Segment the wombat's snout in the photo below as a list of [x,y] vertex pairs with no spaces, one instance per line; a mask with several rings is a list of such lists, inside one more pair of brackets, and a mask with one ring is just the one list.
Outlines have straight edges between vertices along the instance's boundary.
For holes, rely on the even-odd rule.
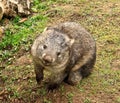
[[42,57],[42,59],[45,64],[49,64],[53,62],[54,62],[54,60],[51,56],[47,54],[43,54]]

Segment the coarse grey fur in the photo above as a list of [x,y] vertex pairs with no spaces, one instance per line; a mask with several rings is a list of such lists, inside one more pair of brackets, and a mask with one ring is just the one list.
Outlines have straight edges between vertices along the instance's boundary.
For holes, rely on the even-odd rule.
[[44,76],[43,70],[45,69],[49,71],[51,71],[52,75],[49,78],[48,84],[48,88],[52,88],[52,89],[59,85],[63,81],[67,81],[69,84],[74,85],[78,84],[81,80],[83,78],[88,76],[91,72],[96,60],[96,44],[93,38],[90,33],[85,30],[81,25],[74,22],[65,22],[52,27],[49,27],[44,30],[43,33],[38,36],[35,40],[32,46],[31,51],[35,68],[36,77],[37,83],[40,83]]

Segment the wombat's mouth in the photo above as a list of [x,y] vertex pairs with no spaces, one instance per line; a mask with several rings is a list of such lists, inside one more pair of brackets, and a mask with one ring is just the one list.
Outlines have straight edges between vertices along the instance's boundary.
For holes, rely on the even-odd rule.
[[52,64],[47,62],[43,61],[42,61],[42,64],[46,66],[50,66]]
[[43,54],[41,60],[42,58],[42,63],[45,65],[49,65],[54,64],[52,63],[56,60],[50,56],[52,55],[49,55],[45,53]]

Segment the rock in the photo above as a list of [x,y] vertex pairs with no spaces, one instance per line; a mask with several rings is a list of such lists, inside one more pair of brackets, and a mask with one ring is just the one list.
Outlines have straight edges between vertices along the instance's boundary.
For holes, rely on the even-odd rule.
[[27,16],[31,14],[30,9],[30,5],[31,1],[29,0],[0,0],[0,20],[1,20],[3,16],[11,17],[15,17],[16,15],[23,16]]

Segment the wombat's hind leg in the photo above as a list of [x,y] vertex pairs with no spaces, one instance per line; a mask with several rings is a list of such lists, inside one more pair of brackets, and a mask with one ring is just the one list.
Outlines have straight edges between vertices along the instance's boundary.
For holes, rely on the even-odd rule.
[[80,80],[81,82],[82,76],[83,75],[81,75],[79,70],[75,71],[71,71],[68,77],[68,78],[67,82],[72,85],[76,85],[79,84]]
[[94,54],[93,58],[92,58],[85,64],[80,68],[80,71],[83,78],[89,76],[91,73],[93,69],[94,63],[95,65],[96,58],[96,54]]

